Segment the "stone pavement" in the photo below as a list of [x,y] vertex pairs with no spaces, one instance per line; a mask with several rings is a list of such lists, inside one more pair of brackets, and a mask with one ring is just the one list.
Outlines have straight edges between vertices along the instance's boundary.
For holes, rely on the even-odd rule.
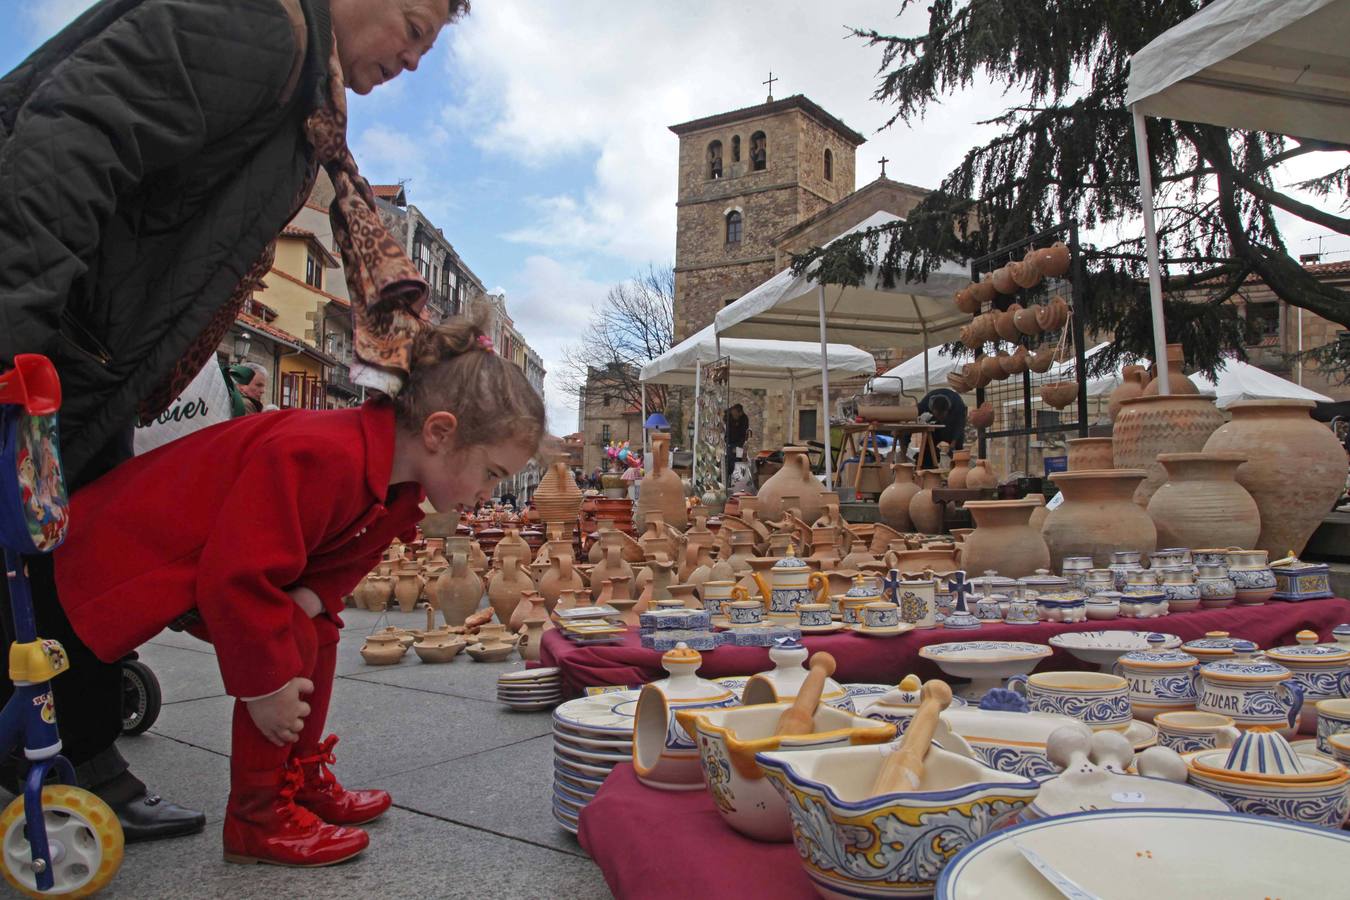
[[[221,857],[220,829],[228,790],[229,718],[232,700],[225,695],[211,647],[185,635],[165,632],[141,650],[141,659],[155,671],[164,692],[164,705],[157,723],[143,736],[122,738],[118,746],[141,778],[166,797],[207,812],[208,824],[202,836],[129,846],[123,866],[104,898],[273,898],[377,897],[606,898],[611,896],[597,867],[551,816],[551,722],[549,713],[517,713],[497,703],[496,677],[524,667],[523,662],[477,663],[462,653],[446,665],[424,665],[410,650],[399,666],[367,667],[358,653],[363,638],[375,625],[377,614],[347,609],[328,728],[339,736],[334,772],[346,786],[387,788],[394,797],[394,809],[369,827],[372,845],[359,858],[340,866],[312,870],[226,864]],[[388,614],[393,625],[422,628],[426,614]]]

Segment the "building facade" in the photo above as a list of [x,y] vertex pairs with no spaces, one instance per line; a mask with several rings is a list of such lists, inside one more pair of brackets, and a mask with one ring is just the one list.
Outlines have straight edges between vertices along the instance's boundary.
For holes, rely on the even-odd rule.
[[461,258],[440,227],[435,226],[416,206],[407,203],[405,188],[401,185],[372,185],[383,222],[392,235],[402,243],[408,255],[430,286],[426,312],[428,320],[437,323],[464,313],[477,297],[485,293],[482,283]]
[[585,385],[578,399],[579,431],[582,447],[582,470],[586,475],[606,464],[605,448],[612,442],[628,441],[632,448],[640,452],[643,442],[643,423],[640,408],[626,399],[615,386],[617,376],[607,368],[589,368]]

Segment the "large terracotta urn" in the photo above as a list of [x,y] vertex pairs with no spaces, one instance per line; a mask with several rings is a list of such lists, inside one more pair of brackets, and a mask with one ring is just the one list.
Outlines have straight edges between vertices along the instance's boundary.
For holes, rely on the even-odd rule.
[[1119,469],[1142,468],[1146,476],[1136,489],[1134,500],[1145,508],[1153,493],[1165,481],[1166,473],[1157,459],[1158,453],[1193,452],[1205,449],[1206,441],[1224,421],[1223,414],[1215,407],[1213,395],[1142,396],[1123,402],[1113,430],[1113,458],[1115,467]]
[[505,625],[518,604],[523,593],[536,588],[533,577],[519,555],[512,551],[502,558],[500,568],[493,572],[488,584],[488,598],[499,622]]
[[[1169,393],[1173,395],[1193,395],[1199,393],[1198,387],[1182,372],[1185,362],[1181,344],[1168,344],[1166,347]],[[1158,395],[1160,388],[1159,382],[1156,376],[1144,387],[1142,395],[1147,396]]]
[[784,497],[796,497],[802,520],[813,523],[820,515],[823,507],[820,497],[821,486],[810,470],[807,447],[788,446],[783,448],[784,459],[782,467],[764,483],[757,493],[758,506],[757,515],[761,521],[778,521],[784,514]]
[[878,500],[878,514],[882,522],[897,531],[903,532],[912,530],[912,524],[909,513],[910,500],[921,490],[914,478],[914,465],[906,463],[892,465],[893,481],[881,494]]
[[546,473],[534,491],[532,499],[544,524],[562,526],[570,536],[571,530],[576,527],[583,496],[565,459],[555,459],[550,464]]
[[1035,499],[1016,500],[967,501],[964,508],[971,512],[976,528],[964,540],[961,552],[961,566],[968,571],[981,572],[992,570],[1007,578],[1022,578],[1050,566],[1050,551],[1041,533],[1030,525],[1030,516],[1041,504]]
[[911,499],[909,513],[914,529],[927,534],[937,534],[942,526],[943,515],[941,507],[932,500],[932,491],[941,486],[941,473],[936,470],[919,470],[920,489]]
[[988,459],[977,459],[975,463],[969,470],[965,479],[965,487],[969,489],[982,489],[987,490],[996,488],[998,484],[998,478],[991,468]]
[[434,589],[437,605],[447,625],[452,626],[463,625],[468,616],[476,611],[482,599],[484,589],[482,580],[472,569],[466,541],[460,547],[452,550],[448,567],[437,579]]
[[1027,493],[1023,499],[1035,501],[1036,505],[1030,516],[1029,525],[1039,533],[1042,529],[1046,517],[1049,511],[1046,506],[1046,499],[1043,493]]
[[1064,495],[1064,501],[1046,516],[1041,532],[1050,551],[1052,569],[1059,572],[1065,557],[1093,557],[1095,567],[1106,568],[1111,563],[1113,551],[1134,551],[1142,554],[1151,553],[1157,548],[1157,531],[1150,516],[1133,499],[1137,488],[1147,475],[1142,469],[1119,469],[1056,473],[1053,479]]
[[1111,421],[1115,421],[1119,412],[1121,405],[1125,400],[1132,399],[1141,395],[1148,381],[1148,374],[1145,367],[1137,365],[1128,365],[1123,367],[1121,374],[1122,381],[1120,385],[1113,389],[1108,398],[1108,414]]
[[670,434],[658,432],[651,436],[652,449],[648,459],[648,471],[641,481],[635,518],[640,525],[645,524],[647,511],[661,511],[665,522],[682,530],[688,525],[683,483],[680,478],[669,466],[669,452]]
[[1085,437],[1067,440],[1067,462],[1069,471],[1108,469],[1114,468],[1113,445],[1113,437]]
[[1310,418],[1313,401],[1287,400],[1252,400],[1235,402],[1228,407],[1233,419],[1213,433],[1204,447],[1206,451],[1239,453],[1247,458],[1236,473],[1236,481],[1249,492],[1259,510],[1261,530],[1253,549],[1267,550],[1272,559],[1302,552],[1313,532],[1329,512],[1346,484],[1347,455],[1329,428]]
[[1247,457],[1238,453],[1196,452],[1192,453],[1165,453],[1157,456],[1167,473],[1167,479],[1151,497],[1147,509],[1156,526],[1159,546],[1180,548],[1223,547],[1254,548],[1261,529],[1261,521],[1257,505],[1251,496],[1234,478]]

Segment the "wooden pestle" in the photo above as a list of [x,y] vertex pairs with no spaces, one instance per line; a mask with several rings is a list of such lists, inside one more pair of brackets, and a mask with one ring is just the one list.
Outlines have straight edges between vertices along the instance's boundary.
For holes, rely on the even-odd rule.
[[774,735],[787,735],[810,734],[814,729],[814,716],[821,697],[826,679],[834,672],[836,665],[834,658],[828,653],[822,651],[814,654],[811,658],[808,673],[792,705],[781,714]]
[[935,679],[927,682],[922,687],[920,704],[903,738],[901,745],[884,759],[873,786],[872,796],[918,790],[922,778],[924,760],[930,747],[940,714],[952,701],[951,689],[946,682]]

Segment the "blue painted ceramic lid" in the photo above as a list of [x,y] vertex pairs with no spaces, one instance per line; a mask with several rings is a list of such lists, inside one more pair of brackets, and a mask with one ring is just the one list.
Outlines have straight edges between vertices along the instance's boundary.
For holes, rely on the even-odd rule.
[[777,562],[773,567],[775,569],[786,569],[809,568],[808,564],[803,560],[795,556],[795,549],[793,545],[789,545],[788,550],[788,555]]
[[[1200,669],[1204,675],[1216,677],[1222,680],[1249,680],[1270,681],[1283,680],[1292,674],[1287,668],[1267,660],[1250,657],[1224,658],[1204,665]],[[1253,647],[1249,642],[1239,642]]]

